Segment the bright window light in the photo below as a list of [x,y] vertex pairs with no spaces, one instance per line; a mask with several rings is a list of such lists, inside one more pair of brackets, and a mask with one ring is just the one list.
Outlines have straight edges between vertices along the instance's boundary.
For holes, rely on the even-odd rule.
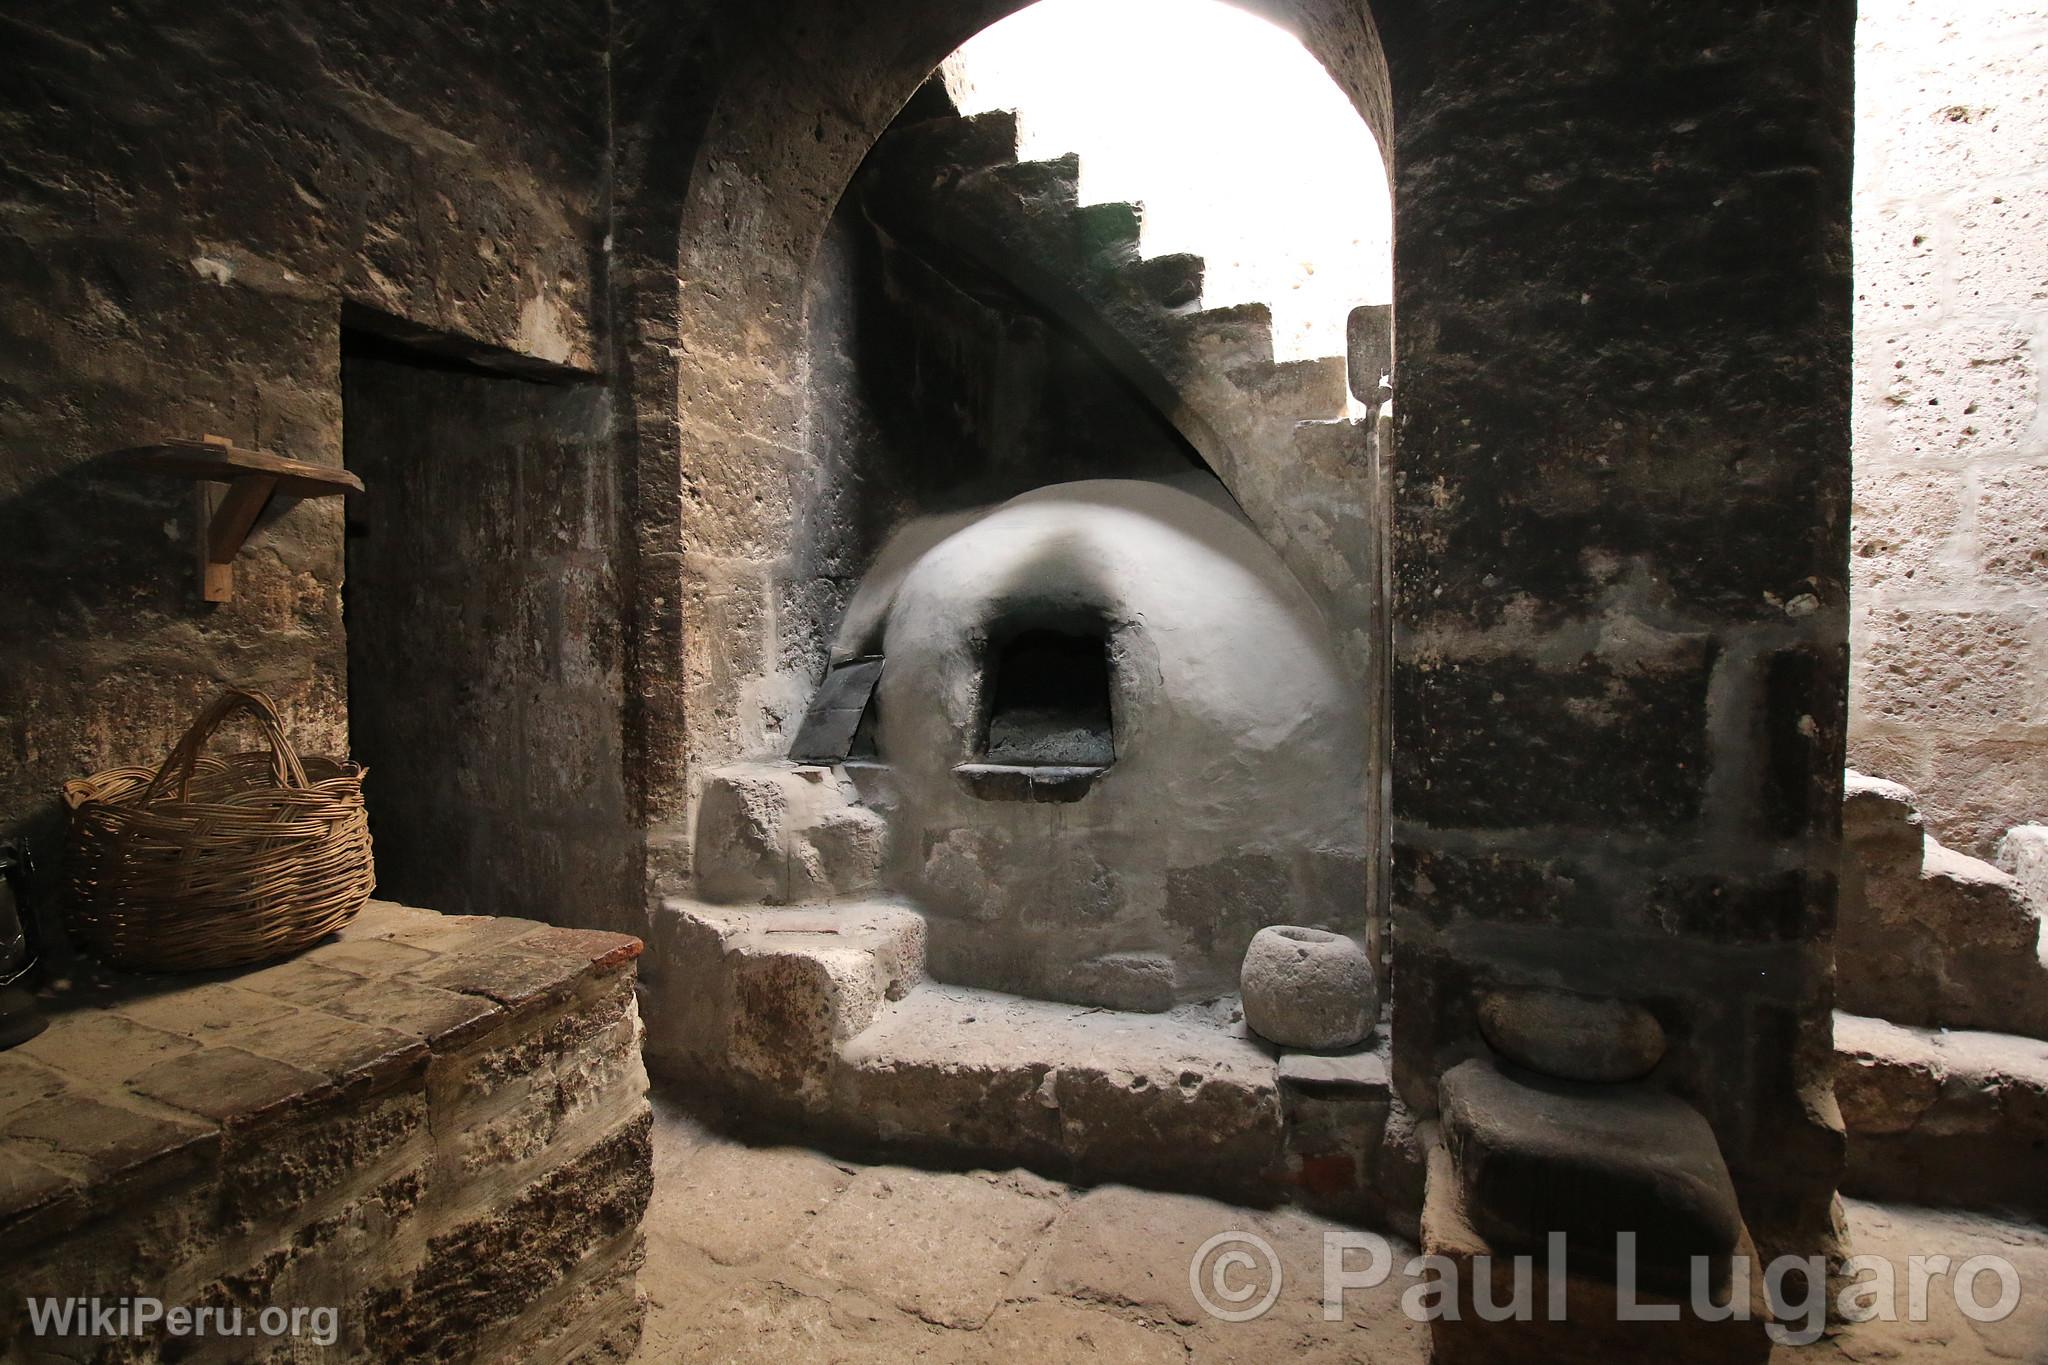
[[1147,256],[1189,251],[1206,258],[1205,307],[1261,301],[1272,309],[1278,359],[1343,355],[1346,314],[1355,305],[1391,299],[1391,211],[1380,149],[1355,109],[1317,61],[1291,36],[1255,16],[1208,0],[1042,0],[970,39],[945,66],[947,84],[966,113],[1009,108],[1019,114],[1025,160],[1079,153],[1083,202],[1138,201],[1145,205],[1142,248]]

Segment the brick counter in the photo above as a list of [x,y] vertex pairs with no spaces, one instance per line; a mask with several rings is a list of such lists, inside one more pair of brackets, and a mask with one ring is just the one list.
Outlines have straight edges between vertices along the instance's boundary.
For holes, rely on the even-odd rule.
[[0,1057],[0,1357],[154,1359],[180,1352],[161,1327],[137,1341],[34,1339],[26,1305],[30,1297],[150,1296],[168,1305],[240,1310],[244,1330],[256,1330],[265,1307],[333,1308],[339,1337],[323,1349],[310,1340],[194,1343],[203,1358],[564,1359],[631,1355],[640,1331],[641,1218],[651,1191],[650,1118],[633,981],[638,939],[501,918],[445,916],[375,901],[339,937],[286,962],[252,971],[176,977],[81,976],[48,993],[53,1019],[45,1033]]

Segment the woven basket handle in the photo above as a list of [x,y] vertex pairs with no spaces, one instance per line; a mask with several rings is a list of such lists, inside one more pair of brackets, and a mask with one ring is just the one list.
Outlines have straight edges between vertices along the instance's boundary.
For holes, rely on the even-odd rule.
[[160,768],[141,798],[144,803],[160,798],[171,774],[177,771],[177,800],[185,801],[200,752],[221,724],[238,712],[248,713],[259,725],[270,745],[273,774],[281,787],[304,788],[310,785],[296,751],[285,733],[272,701],[262,692],[232,688],[222,693],[197,717]]

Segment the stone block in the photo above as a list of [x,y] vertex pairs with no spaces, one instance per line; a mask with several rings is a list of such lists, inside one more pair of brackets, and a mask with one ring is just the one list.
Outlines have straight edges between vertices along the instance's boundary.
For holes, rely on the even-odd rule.
[[1954,736],[1932,747],[1927,759],[1927,776],[1917,783],[1923,814],[1930,828],[1952,847],[1979,857],[1990,856],[2004,833],[2016,823],[2039,822],[2048,816],[2048,765],[2044,765],[2041,726],[2000,737],[1969,738]]
[[1846,1010],[1912,1024],[1994,1029],[2030,1034],[2048,1033],[2048,966],[2042,962],[2042,922],[2021,885],[2001,869],[1951,849],[1922,832],[1921,819],[1906,788],[1851,773],[1847,784],[1844,876],[1837,933],[1837,998]]
[[809,1090],[823,1084],[833,1057],[833,1045],[842,1023],[842,1005],[871,1013],[875,1000],[862,971],[867,964],[835,951],[739,954],[732,968],[732,1011],[729,1022],[730,1064],[736,1069],[786,1091]]
[[2048,915],[2048,825],[2030,824],[2016,827],[2006,833],[1995,850],[1995,864],[2011,878],[2037,915]]
[[926,983],[841,1048],[830,1101],[835,1122],[865,1136],[992,1161],[1021,1162],[1094,1180],[1160,1180],[1159,1151],[1173,1151],[1172,1179],[1192,1186],[1268,1199],[1284,1186],[1283,1119],[1273,1061],[1241,1028],[1180,1017],[1107,1011]]
[[1918,859],[1926,835],[1913,791],[1902,783],[1874,777],[1852,769],[1845,771],[1843,823],[1843,842],[1857,847],[1863,857],[1902,857]]
[[1685,638],[1655,659],[1622,662],[1591,655],[1569,668],[1551,669],[1517,656],[1454,659],[1421,655],[1396,659],[1393,670],[1394,795],[1401,818],[1444,828],[1500,828],[1547,824],[1682,828],[1697,816],[1708,776],[1705,711],[1714,650],[1705,640]]
[[858,804],[855,794],[830,768],[784,763],[734,765],[714,772],[707,779],[698,809],[694,862],[700,895],[719,903],[786,904],[862,893],[876,885],[887,829],[880,815]]
[[321,1074],[337,1085],[375,1092],[400,1083],[424,1071],[431,1052],[423,1041],[412,1035],[318,1011],[299,1011],[261,1026],[232,1033],[223,1040],[248,1051]]
[[695,1077],[738,1077],[784,1089],[788,1096],[814,1095],[826,1075],[837,1044],[867,1028],[885,1001],[903,997],[924,974],[925,925],[916,913],[887,903],[855,902],[805,909],[729,909],[672,897],[658,914],[650,965],[651,1054],[660,1066],[676,1068]]
[[203,1042],[220,1042],[231,1032],[256,1028],[291,1015],[292,1007],[277,998],[224,982],[210,983],[124,1001],[120,1012],[134,1022]]
[[1353,308],[1347,317],[1347,367],[1351,394],[1357,401],[1376,408],[1386,397],[1385,382],[1392,372],[1394,356],[1392,307],[1388,305],[1367,305]]
[[644,1110],[639,1117],[547,1172],[500,1206],[459,1225],[436,1239],[433,1257],[395,1289],[372,1288],[363,1295],[360,1310],[370,1351],[383,1358],[413,1358],[429,1353],[437,1342],[471,1339],[515,1320],[528,1305],[557,1288],[591,1250],[635,1231],[652,1189],[651,1118]]
[[1060,992],[1062,998],[1116,1009],[1155,1013],[1169,1010],[1176,1001],[1177,970],[1173,958],[1160,953],[1127,952],[1101,955],[1070,965]]
[[1855,479],[1851,541],[1851,596],[1879,588],[1945,586],[1967,579],[1970,568],[1965,547],[1958,542],[1964,509],[1962,479],[1952,470],[1887,470],[1858,466]]
[[872,892],[878,886],[888,832],[886,821],[880,813],[856,804],[828,813],[799,832],[798,863],[804,875],[806,899],[826,899]]
[[101,1189],[117,1188],[117,1181],[146,1186],[191,1173],[218,1151],[220,1135],[217,1124],[164,1112],[141,1102],[125,1104],[107,1103],[89,1094],[66,1090],[19,1109],[0,1128],[0,1139],[30,1147],[38,1162],[85,1179]]
[[1869,622],[1871,636],[1854,660],[1855,689],[1865,708],[1861,723],[1870,726],[1935,727],[1950,734],[1981,735],[2041,718],[2048,703],[2048,686],[2037,672],[2034,636],[2036,613],[1986,607],[1973,610],[1886,608],[1875,612]]
[[426,1098],[415,1092],[388,1095],[342,1108],[313,1101],[295,1106],[286,1124],[231,1131],[223,1159],[222,1217],[230,1228],[245,1232],[301,1217],[329,1197],[344,1194],[357,1179],[380,1182],[401,1173],[409,1154],[415,1162],[428,1156],[423,1140],[428,1134],[429,1116]]
[[401,973],[398,981],[451,993],[481,997],[511,1012],[543,1007],[564,998],[590,968],[589,961],[543,952],[529,952],[517,941],[501,945],[479,946],[472,950],[439,954],[428,965]]
[[650,1209],[651,1221],[722,1266],[749,1266],[790,1246],[804,1234],[820,1212],[849,1186],[849,1172],[817,1153],[799,1148],[753,1148],[714,1142],[685,1152],[681,1161],[671,1166],[657,1164],[655,1194]]
[[1487,1043],[1508,1060],[1548,1076],[1569,1081],[1608,1083],[1636,1081],[1651,1073],[1667,1049],[1664,1031],[1654,1015],[1640,1005],[1615,999],[1596,999],[1548,990],[1496,990],[1480,999],[1478,1011],[1480,1030]]
[[1935,214],[1919,202],[1896,202],[1878,206],[1860,205],[1854,223],[1856,262],[1856,324],[1859,331],[1884,329],[1926,321],[1938,314],[1944,276]]
[[1392,847],[1392,901],[1401,911],[1440,928],[1472,919],[1497,924],[1601,926],[1611,923],[1614,911],[1588,871],[1561,857],[1528,858],[1517,852],[1474,852],[1431,847],[1399,840]]
[[2048,588],[2048,538],[2041,529],[2048,524],[2048,465],[2037,464],[1979,475],[1975,496],[1975,537],[1978,568],[1987,579],[2029,588]]
[[1910,53],[1906,79],[1911,81],[1911,97],[1888,113],[1889,131],[1881,140],[1885,182],[1890,191],[1983,184],[2041,164],[2048,141],[2048,101],[2036,77],[2048,57],[2042,37],[2015,34],[1998,25],[1980,25],[1973,11],[1966,24],[1962,15],[1950,15],[1956,27],[1945,34],[1935,33]]
[[1505,1252],[1543,1253],[1551,1233],[1564,1233],[1571,1258],[1593,1268],[1612,1268],[1619,1232],[1635,1233],[1642,1284],[1662,1283],[1682,1293],[1695,1257],[1724,1269],[1745,1234],[1735,1191],[1713,1132],[1699,1112],[1669,1094],[1643,1086],[1591,1086],[1505,1072],[1476,1059],[1453,1068],[1442,1079],[1440,1097],[1443,1131],[1465,1216],[1482,1237]]
[[[723,428],[704,421],[687,421],[682,432],[684,549],[687,553],[728,557],[740,560],[766,560],[788,541],[790,522],[796,508],[796,451],[756,433]],[[765,598],[757,598],[743,608],[749,614],[767,611]],[[717,623],[705,618],[700,624],[711,627]]]
[[14,1048],[11,1056],[32,1060],[64,1074],[95,1085],[117,1084],[146,1073],[169,1060],[198,1051],[201,1045],[185,1035],[142,1024],[125,1012],[114,1010],[84,1010],[70,1017],[62,1029],[49,1029]]
[[1887,376],[1885,397],[1891,446],[1895,457],[1945,462],[2008,454],[2018,449],[2036,416],[2039,383],[2031,327],[2011,323],[1977,322],[1904,332],[1881,339],[1871,357]]
[[229,1127],[243,1127],[261,1123],[327,1089],[328,1077],[227,1045],[200,1050],[155,1064],[128,1082],[131,1091]]
[[2041,248],[2048,236],[2048,189],[2035,185],[2014,185],[1998,190],[1982,190],[1963,208],[1957,223],[1954,288],[1958,311],[1977,313],[1989,311],[2039,312],[2048,307],[2048,252]]
[[374,981],[365,981],[325,1002],[326,1010],[362,1022],[377,1024],[415,1036],[437,1049],[459,1046],[493,1027],[503,1017],[504,1009],[488,997],[445,990],[398,977]]
[[1790,871],[1746,876],[1696,874],[1656,876],[1632,904],[1623,905],[1621,923],[1669,935],[1732,945],[1795,943],[1811,939],[1832,922],[1836,893],[1835,877],[1823,872]]
[[1384,1100],[1390,1096],[1391,1088],[1386,1058],[1379,1051],[1358,1050],[1350,1053],[1332,1054],[1290,1052],[1281,1056],[1277,1077],[1284,1088],[1327,1099]]

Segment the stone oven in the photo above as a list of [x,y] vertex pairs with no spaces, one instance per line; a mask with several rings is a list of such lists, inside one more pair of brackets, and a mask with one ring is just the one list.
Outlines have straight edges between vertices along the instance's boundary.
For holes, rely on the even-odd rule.
[[883,660],[871,710],[876,753],[855,772],[889,816],[885,882],[929,917],[931,968],[937,979],[1060,1000],[1148,1011],[1231,992],[1250,937],[1268,923],[1311,924],[1366,935],[1365,729],[1359,688],[1346,682],[1315,605],[1213,479],[1197,474],[1178,481],[1096,480],[1050,485],[971,518],[914,524],[902,533],[853,601],[834,658]]

